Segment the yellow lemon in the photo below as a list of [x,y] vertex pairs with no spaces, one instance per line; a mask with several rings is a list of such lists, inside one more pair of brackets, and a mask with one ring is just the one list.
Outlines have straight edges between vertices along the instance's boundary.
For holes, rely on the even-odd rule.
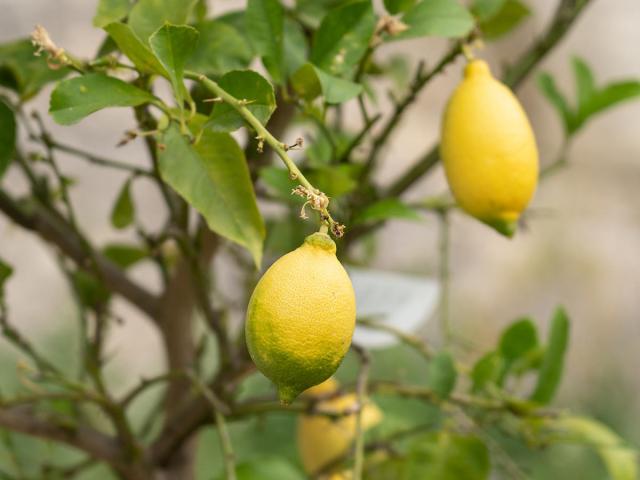
[[535,138],[527,116],[519,102],[509,88],[494,78],[486,62],[473,59],[465,68],[464,78],[451,97],[445,111],[442,126],[441,154],[449,185],[460,207],[470,214],[509,237],[515,233],[518,218],[533,196],[536,188],[538,176],[538,155]]
[[[316,473],[347,454],[353,442],[356,431],[356,413],[348,413],[336,420],[322,415],[301,415],[298,421],[297,438],[297,443],[304,469],[310,475]],[[345,394],[317,402],[318,410],[340,413],[352,411],[357,404],[357,396],[353,394]],[[382,417],[382,413],[374,403],[366,403],[362,411],[362,428],[366,431],[379,423]],[[325,397],[332,392],[337,392],[337,384],[333,379],[331,384],[327,385],[323,384],[310,391],[305,392],[305,396],[316,396]],[[329,478],[348,478],[344,472],[335,472]]]
[[336,371],[349,347],[355,326],[356,311],[354,290],[347,273],[336,257],[336,246],[332,239],[325,233],[316,233],[306,238],[302,246],[278,259],[266,272],[257,284],[249,303],[245,331],[249,352],[259,370],[276,384],[281,402],[288,404],[306,389],[327,379]]

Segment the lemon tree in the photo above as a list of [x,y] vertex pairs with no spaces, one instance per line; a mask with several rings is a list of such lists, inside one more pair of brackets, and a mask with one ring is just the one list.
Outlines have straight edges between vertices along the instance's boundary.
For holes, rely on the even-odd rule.
[[[519,232],[539,183],[565,166],[571,142],[593,117],[640,95],[637,79],[598,82],[586,59],[573,58],[575,100],[571,100],[551,73],[539,73],[538,67],[594,1],[560,0],[542,32],[503,70],[490,42],[508,36],[538,13],[536,2],[521,0],[251,0],[227,7],[203,0],[96,0],[89,45],[60,42],[43,12],[40,26],[0,45],[0,328],[0,479],[179,480],[417,479],[562,478],[633,480],[637,477],[637,449],[620,424],[595,420],[600,412],[556,404],[571,343],[571,310],[559,306],[550,319],[521,317],[509,324],[488,350],[459,341],[457,319],[449,314],[450,218],[485,224],[487,234],[510,237]],[[361,312],[345,264],[366,273],[376,254],[405,248],[405,238],[378,235],[390,221],[438,225],[437,266],[416,261],[410,271],[438,271],[440,329],[405,329]],[[388,145],[397,139],[416,100],[445,70],[451,73],[440,130],[424,134],[439,140],[414,161],[390,163],[403,151]],[[535,134],[517,88],[532,76],[559,115],[565,141],[557,159],[539,158]],[[47,309],[45,336],[17,313],[47,300],[43,292],[53,292],[66,303]],[[376,349],[352,340],[357,323],[393,338]],[[447,192],[408,190],[441,168],[447,176]],[[402,306],[398,288],[378,288],[375,303]],[[69,39],[86,30],[73,15],[60,17]],[[124,353],[146,358],[155,368],[136,373]],[[23,233],[32,234],[51,255],[31,254]],[[59,286],[44,281],[53,266],[59,267]],[[92,146],[95,133],[119,150]],[[136,326],[134,338],[123,341],[122,326]],[[15,2],[17,13],[29,2]],[[503,301],[495,294],[496,313]]]

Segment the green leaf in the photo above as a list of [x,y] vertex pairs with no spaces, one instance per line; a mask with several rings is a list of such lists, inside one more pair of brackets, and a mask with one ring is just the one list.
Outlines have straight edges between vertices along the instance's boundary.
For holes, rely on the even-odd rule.
[[259,178],[265,185],[273,196],[288,201],[292,201],[300,197],[296,197],[291,194],[292,190],[295,185],[289,176],[289,173],[287,169],[274,166],[271,166],[260,169],[259,174]]
[[168,77],[167,73],[148,46],[144,43],[135,35],[130,26],[122,23],[111,23],[104,28],[116,44],[119,50],[131,60],[138,70],[143,73],[156,74],[162,75]]
[[284,65],[286,77],[289,77],[303,65],[304,65],[308,56],[309,45],[307,39],[303,30],[299,23],[289,18],[285,18],[284,29],[284,42],[283,46],[284,52]]
[[143,260],[149,256],[149,252],[147,250],[135,245],[130,245],[118,243],[113,243],[105,246],[102,251],[104,256],[120,267],[125,269]]
[[416,0],[384,0],[384,5],[386,10],[391,14],[398,14],[406,11],[410,9],[416,2]]
[[294,73],[291,79],[292,88],[305,100],[310,101],[323,94],[326,103],[333,104],[339,104],[354,98],[362,92],[362,85],[331,75],[310,63],[307,63]]
[[531,399],[542,404],[547,404],[552,400],[560,383],[564,366],[564,360],[569,338],[569,320],[565,311],[561,306],[555,312],[551,325],[548,341],[540,370],[536,387]]
[[74,290],[78,298],[83,305],[90,308],[104,305],[108,302],[111,296],[111,292],[93,275],[87,272],[80,270],[72,273],[71,279]]
[[200,32],[200,39],[193,54],[187,62],[188,69],[196,71],[205,75],[221,75],[231,70],[242,69],[248,66],[253,56],[250,46],[244,36],[234,27],[228,23],[217,20],[209,20],[194,26]]
[[610,475],[612,480],[634,480],[638,478],[637,450],[630,446],[612,430],[605,425],[592,419],[576,416],[562,416],[552,421],[551,428],[559,430],[562,441],[579,442],[595,449],[603,461]]
[[284,9],[278,0],[248,0],[245,16],[245,21],[247,33],[255,51],[261,56],[264,64],[275,82],[281,84],[284,80],[283,62],[284,42]]
[[429,363],[428,370],[427,385],[442,399],[447,399],[455,387],[457,379],[457,373],[451,353],[444,351],[437,354]]
[[38,93],[43,86],[50,82],[58,80],[66,76],[70,71],[67,67],[54,70],[48,67],[46,55],[34,56],[35,49],[29,38],[9,43],[0,45],[0,85],[17,92],[22,100],[28,100]]
[[131,180],[129,179],[124,184],[112,209],[111,216],[111,222],[114,227],[118,229],[124,229],[133,223],[135,214],[134,206],[132,201],[130,192]]
[[489,452],[485,444],[476,436],[459,435],[443,431],[420,436],[414,441],[409,456],[406,460],[405,474],[403,478],[409,479],[458,480],[485,480],[489,478],[491,467],[489,457]]
[[195,28],[184,25],[177,25],[165,24],[159,29],[149,38],[149,42],[151,49],[168,74],[170,80],[177,100],[178,105],[182,108],[184,100],[188,95],[183,82],[184,67],[187,60],[194,51],[198,40],[199,33]]
[[370,222],[376,222],[393,219],[419,220],[421,217],[415,210],[405,204],[397,198],[390,198],[378,201],[368,206],[355,217],[353,221],[354,225],[358,224],[362,224]]
[[355,68],[367,51],[370,40],[375,30],[376,20],[371,3],[367,1],[356,1],[331,10],[324,18],[315,35],[310,57],[311,62],[332,75],[349,77],[354,72]]
[[478,360],[472,369],[471,376],[473,382],[472,391],[476,393],[487,389],[488,386],[498,384],[504,370],[504,357],[497,352],[493,351],[487,353]]
[[16,139],[16,125],[14,113],[4,101],[0,98],[0,180],[1,180],[9,165],[13,157]]
[[250,251],[257,267],[261,261],[263,240],[265,235],[264,223],[258,209],[244,153],[229,134],[204,130],[197,145],[192,146],[187,138],[181,135],[177,127],[173,125],[165,131],[161,142],[165,147],[159,151],[159,167],[162,178],[190,204],[203,215],[211,230],[245,247]]
[[503,7],[507,0],[475,0],[471,6],[471,11],[480,21],[484,21],[488,20],[498,14]]
[[572,66],[574,75],[577,99],[577,107],[579,112],[583,112],[587,110],[588,106],[596,91],[595,81],[592,73],[589,67],[584,60],[578,57],[572,57]]
[[196,0],[139,0],[130,11],[128,23],[136,36],[146,44],[153,33],[166,23],[177,25],[187,24]]
[[543,73],[538,76],[538,87],[556,110],[562,119],[565,133],[569,134],[574,131],[574,127],[576,124],[575,116],[571,110],[565,98],[558,89],[552,76],[546,73]]
[[99,0],[97,11],[93,19],[93,25],[96,27],[101,28],[111,23],[119,21],[126,17],[131,7],[131,4],[129,0]]
[[[274,90],[272,86],[266,79],[256,72],[251,70],[243,70],[226,73],[218,82],[219,86],[236,98],[248,101],[247,108],[262,124],[266,124],[276,107]],[[216,131],[233,131],[245,125],[243,118],[238,114],[234,108],[226,103],[218,103],[214,107],[209,120],[206,125]]]
[[335,199],[353,191],[357,188],[358,184],[356,178],[359,171],[359,167],[355,165],[341,165],[335,166],[331,165],[309,170],[304,172],[309,181],[331,198]]
[[0,298],[1,296],[2,290],[6,281],[13,273],[13,268],[0,259]]
[[64,125],[75,124],[88,115],[104,108],[111,107],[131,107],[155,101],[155,97],[149,93],[119,79],[101,74],[93,73],[62,81],[56,87],[51,95],[49,111],[57,123]]
[[512,363],[538,346],[537,330],[533,321],[529,318],[524,318],[515,322],[506,329],[502,335],[499,346],[499,351],[508,364]]
[[454,38],[466,36],[474,27],[474,19],[467,9],[460,4],[457,0],[423,0],[404,14],[402,21],[410,28],[392,38],[399,39],[412,38],[426,36],[437,36],[441,37]]
[[[237,466],[236,473],[237,480],[304,480],[305,476],[293,464],[286,460],[278,457],[267,457],[263,458],[259,458],[246,462],[241,463]],[[225,480],[225,475],[221,475],[215,480]]]
[[479,27],[482,32],[485,39],[490,40],[496,39],[503,36],[511,31],[521,24],[524,19],[531,13],[528,7],[519,0],[506,0],[498,12],[489,18],[480,22]]
[[640,81],[624,81],[615,83],[608,85],[594,94],[584,111],[580,112],[579,127],[588,119],[598,113],[610,108],[619,103],[635,98],[640,97]]

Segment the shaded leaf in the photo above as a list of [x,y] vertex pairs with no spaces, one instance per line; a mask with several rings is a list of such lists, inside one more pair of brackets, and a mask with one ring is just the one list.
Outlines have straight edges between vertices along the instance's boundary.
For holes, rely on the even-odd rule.
[[182,107],[184,101],[188,93],[185,88],[183,80],[184,68],[187,60],[194,51],[197,43],[199,34],[197,30],[192,27],[184,25],[175,25],[165,24],[150,37],[149,42],[151,49],[168,74],[170,80],[179,106]]
[[111,296],[111,292],[93,275],[87,272],[80,270],[72,273],[71,279],[74,290],[80,302],[86,307],[91,308],[103,305],[108,302]]
[[187,24],[196,0],[138,0],[130,11],[128,23],[137,37],[146,45],[151,35],[162,26],[166,23],[177,25]]
[[556,310],[552,320],[546,349],[540,370],[536,387],[531,399],[542,404],[547,404],[552,400],[560,383],[564,367],[564,360],[569,338],[569,319],[564,309],[560,307]]
[[296,184],[290,179],[288,169],[272,166],[261,168],[259,172],[259,177],[263,183],[267,186],[269,191],[274,197],[289,201],[293,201],[300,197],[294,197],[291,193]]
[[628,444],[607,426],[595,420],[584,417],[572,416],[562,416],[553,420],[551,427],[558,432],[561,437],[557,440],[583,443],[587,446],[596,450],[605,464],[612,480],[636,480],[638,476],[637,451]]
[[471,11],[480,21],[484,21],[488,20],[498,14],[506,2],[508,0],[475,0],[471,6]]
[[126,17],[132,5],[129,0],[99,0],[99,1],[96,13],[93,19],[93,25],[96,27],[101,28],[111,23],[119,21]]
[[396,14],[404,12],[410,9],[416,2],[416,0],[384,0],[384,5],[386,10],[391,14]]
[[322,191],[330,197],[335,199],[355,190],[358,185],[356,176],[359,171],[359,167],[355,165],[339,165],[337,166],[326,166],[308,170],[304,172],[308,179],[314,186]]
[[376,24],[376,20],[371,3],[367,1],[356,1],[331,10],[324,18],[315,35],[310,57],[311,62],[332,75],[341,76],[350,76],[366,52]]
[[[307,477],[291,463],[283,458],[275,457],[267,457],[263,458],[258,458],[248,462],[240,463],[237,467],[236,472],[237,480],[303,480]],[[225,480],[225,475],[221,475],[215,480]]]
[[1,180],[9,165],[13,157],[16,139],[16,125],[14,113],[4,101],[0,98],[0,180]]
[[0,85],[10,89],[18,93],[23,101],[29,99],[39,92],[42,87],[48,83],[61,79],[71,72],[66,67],[55,70],[49,68],[45,55],[34,56],[35,49],[29,38],[0,45]]
[[210,20],[198,24],[194,27],[200,32],[200,39],[193,54],[187,61],[188,69],[207,75],[221,75],[230,70],[246,68],[249,64],[253,56],[251,48],[246,39],[233,25],[217,20]]
[[[276,107],[274,89],[267,80],[255,71],[249,70],[227,72],[218,83],[222,88],[237,99],[248,101],[247,108],[264,125],[269,119]],[[215,105],[206,126],[216,131],[233,131],[245,125],[243,118],[238,114],[234,108],[226,103],[220,103]]]
[[480,22],[479,27],[482,32],[485,39],[492,40],[503,36],[511,31],[521,24],[524,19],[531,13],[528,7],[519,0],[506,0],[498,12],[489,18]]
[[116,243],[112,243],[105,246],[102,251],[106,258],[107,258],[117,265],[125,269],[143,260],[149,256],[149,252],[145,249],[140,248],[139,246]]
[[262,57],[265,66],[276,83],[282,83],[284,79],[284,66],[283,62],[284,42],[284,9],[278,0],[248,0],[245,16],[246,31],[256,53]]
[[362,91],[362,85],[331,75],[310,63],[307,63],[294,73],[291,79],[292,86],[299,95],[306,100],[310,101],[323,94],[325,102],[332,104],[338,104],[349,100],[359,95]]
[[265,233],[263,221],[257,207],[255,195],[243,151],[229,134],[204,130],[197,145],[192,146],[187,138],[181,135],[177,127],[173,125],[164,132],[162,140],[163,149],[159,151],[159,168],[163,179],[189,203],[202,214],[210,228],[217,233],[247,248],[251,253],[256,265],[260,265],[262,253],[262,245]]
[[498,352],[492,351],[481,357],[475,364],[471,373],[471,378],[473,382],[472,391],[476,393],[487,389],[488,386],[498,384],[504,370],[504,358]]
[[49,111],[57,123],[65,125],[73,124],[90,114],[107,107],[131,107],[155,101],[155,97],[149,93],[119,79],[101,74],[94,73],[62,81],[56,87],[51,95]]
[[427,385],[442,399],[447,399],[455,387],[457,379],[457,373],[453,359],[450,353],[443,351],[430,360],[428,368]]
[[355,217],[353,221],[354,224],[361,224],[369,222],[377,222],[392,219],[418,220],[422,217],[415,210],[405,204],[397,198],[390,198],[378,201],[368,206]]
[[111,222],[114,227],[118,229],[124,229],[133,223],[135,214],[133,202],[132,201],[130,192],[131,180],[127,180],[124,184],[120,192],[112,209],[111,216]]
[[13,268],[2,260],[0,258],[0,298],[1,296],[2,288],[3,288],[6,281],[12,274],[13,272]]
[[104,28],[116,44],[119,50],[130,59],[137,69],[144,73],[157,74],[169,77],[167,73],[148,46],[144,43],[135,35],[130,26],[122,23],[111,23]]
[[401,20],[410,27],[405,31],[391,38],[398,39],[411,38],[425,36],[435,36],[451,38],[462,37],[466,35],[473,29],[474,23],[474,19],[467,9],[460,4],[457,0],[423,0],[405,13]]
[[299,23],[289,18],[285,18],[284,29],[284,42],[283,46],[284,52],[284,74],[288,77],[300,68],[305,63],[309,53],[309,47],[307,39]]

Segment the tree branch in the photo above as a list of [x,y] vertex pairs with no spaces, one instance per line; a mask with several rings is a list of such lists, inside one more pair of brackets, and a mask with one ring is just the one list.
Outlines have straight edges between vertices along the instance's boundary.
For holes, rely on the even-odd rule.
[[37,205],[29,210],[23,208],[11,197],[7,193],[0,189],[0,210],[15,223],[26,229],[34,232],[48,242],[58,247],[61,252],[71,259],[81,268],[91,273],[96,266],[100,271],[106,286],[126,299],[154,321],[158,312],[158,300],[154,295],[128,278],[124,272],[116,265],[98,252],[93,253],[94,258],[88,256],[80,240],[69,225],[59,218],[55,217]]

